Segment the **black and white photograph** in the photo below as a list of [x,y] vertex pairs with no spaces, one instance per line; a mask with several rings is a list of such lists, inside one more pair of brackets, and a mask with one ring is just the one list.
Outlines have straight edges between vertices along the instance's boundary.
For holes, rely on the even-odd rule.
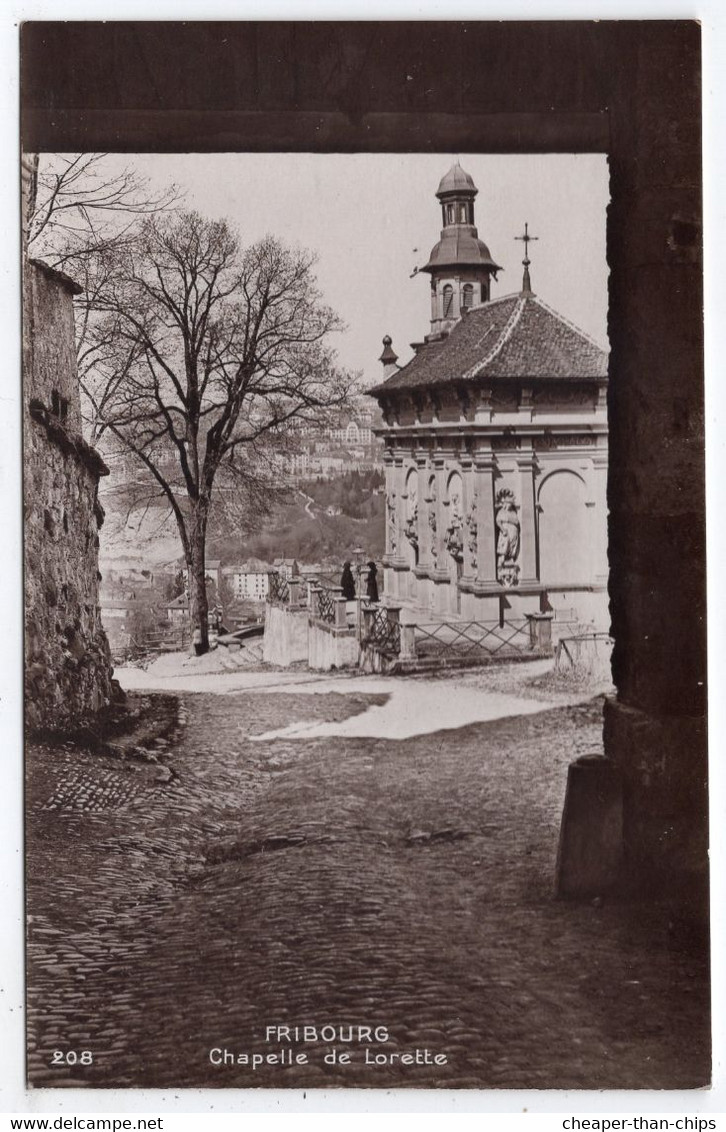
[[674,20],[645,23],[26,23],[21,31],[22,369],[24,604],[26,1077],[29,1090],[704,1090],[711,1082],[706,669],[699,25]]

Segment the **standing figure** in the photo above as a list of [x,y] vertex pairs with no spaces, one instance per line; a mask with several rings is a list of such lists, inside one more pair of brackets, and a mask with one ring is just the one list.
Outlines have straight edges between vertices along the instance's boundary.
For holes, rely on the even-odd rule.
[[346,601],[353,601],[356,597],[355,581],[352,573],[350,561],[345,561],[340,581],[340,585],[342,589],[342,595]]
[[366,588],[368,601],[372,603],[379,603],[379,594],[377,580],[377,568],[374,562],[370,561],[368,564],[368,574]]
[[520,524],[513,494],[508,488],[498,492],[495,522],[498,531],[497,546],[497,576],[500,583],[509,586],[517,585],[519,576],[519,567],[516,562],[519,554],[520,542]]

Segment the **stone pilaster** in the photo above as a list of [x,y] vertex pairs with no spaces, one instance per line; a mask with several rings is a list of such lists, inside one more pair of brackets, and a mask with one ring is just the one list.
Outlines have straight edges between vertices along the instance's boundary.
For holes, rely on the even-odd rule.
[[477,521],[476,515],[478,500],[473,459],[469,452],[463,454],[460,463],[463,487],[462,509],[463,527],[463,569],[462,580],[464,584],[473,581],[476,573],[476,547],[470,548],[471,538],[470,515]]
[[538,582],[537,529],[537,520],[535,500],[535,476],[537,464],[535,455],[530,446],[529,450],[523,450],[516,460],[520,481],[520,553],[519,557],[520,571],[519,582],[520,586]]
[[389,512],[388,504],[393,492],[395,492],[395,486],[394,482],[395,474],[395,470],[393,454],[393,450],[391,446],[387,445],[383,456],[385,483],[385,549],[384,553],[387,561],[391,556],[392,552],[390,533]]
[[488,446],[479,448],[476,453],[474,463],[474,479],[477,497],[477,561],[476,578],[477,586],[491,587],[497,585],[496,568],[496,534],[494,508],[494,475],[496,468],[496,459]]
[[594,518],[595,536],[593,542],[593,552],[594,562],[593,567],[595,584],[607,586],[608,576],[607,518],[607,498],[608,454],[606,448],[597,453],[593,459],[593,480]]
[[429,461],[427,452],[419,450],[416,454],[416,460],[418,472],[418,532],[419,568],[423,569],[431,563],[430,549],[430,531],[428,521],[428,481],[430,473]]
[[[435,575],[444,575],[448,578],[445,560],[445,550],[443,540],[445,517],[445,511],[443,502],[446,490],[445,453],[440,449],[436,449],[432,455],[432,461],[435,478],[435,487],[436,495],[433,509],[436,519],[436,531],[431,533],[431,550],[433,571]],[[435,556],[435,566],[433,562]]]
[[[400,573],[410,565],[406,548],[408,544],[404,534],[405,520],[405,479],[404,452],[398,448],[394,450],[391,480],[393,495],[387,497],[387,546],[389,547],[388,564],[393,568],[395,579],[389,592],[396,596],[406,596],[401,590],[406,588]],[[389,510],[390,501],[394,502],[392,516]],[[393,543],[390,542],[393,534]]]

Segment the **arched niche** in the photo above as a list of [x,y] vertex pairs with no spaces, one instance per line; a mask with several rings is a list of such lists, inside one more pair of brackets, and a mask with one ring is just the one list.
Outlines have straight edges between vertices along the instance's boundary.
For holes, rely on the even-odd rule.
[[558,469],[548,474],[539,487],[538,498],[539,528],[539,573],[541,582],[545,585],[557,586],[585,584],[591,580],[591,549],[589,533],[590,525],[585,480],[572,469]]
[[446,505],[444,540],[447,567],[450,578],[449,611],[457,613],[461,611],[461,596],[457,586],[463,571],[463,548],[464,532],[463,509],[463,481],[459,472],[455,470],[449,474],[446,485]]
[[413,567],[418,566],[419,556],[419,539],[418,518],[419,512],[418,489],[418,470],[413,466],[408,472],[405,481],[405,498],[404,533],[409,555],[409,564]]

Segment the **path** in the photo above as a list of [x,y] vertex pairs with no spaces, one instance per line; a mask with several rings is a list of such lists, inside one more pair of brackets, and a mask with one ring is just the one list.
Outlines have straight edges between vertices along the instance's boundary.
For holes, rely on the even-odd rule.
[[[343,694],[290,688],[183,697],[182,732],[163,758],[175,775],[170,783],[76,749],[29,751],[28,840],[30,1074],[34,1085],[77,1083],[107,1086],[340,1086],[684,1088],[704,1083],[707,1076],[708,1000],[704,963],[687,932],[662,909],[563,904],[552,900],[552,880],[567,763],[600,745],[601,705],[597,701],[405,739],[334,737],[259,739],[293,721],[329,724],[364,715],[384,700],[350,680]],[[386,1064],[365,1065],[366,1042],[354,1045],[351,1065],[325,1064],[326,1043],[295,1044],[308,1060],[295,1066],[211,1063],[209,1050],[226,1049],[235,1057],[289,1048],[266,1038],[266,1026],[385,1026],[387,1038],[371,1048]],[[93,1050],[92,1066],[51,1066],[53,1050]],[[390,1054],[426,1051],[445,1060],[437,1065],[396,1062]]]

